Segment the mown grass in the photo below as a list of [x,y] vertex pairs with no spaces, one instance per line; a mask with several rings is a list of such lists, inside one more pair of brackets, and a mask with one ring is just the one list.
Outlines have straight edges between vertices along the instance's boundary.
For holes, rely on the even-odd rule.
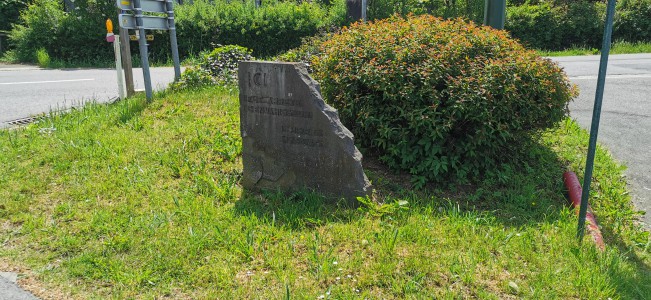
[[0,131],[0,242],[0,264],[22,268],[23,281],[37,282],[41,287],[80,299],[170,298],[213,299],[341,298],[345,299],[462,298],[473,297],[485,299],[522,298],[651,299],[651,264],[648,234],[635,227],[621,167],[602,149],[598,149],[592,202],[604,231],[608,247],[602,254],[588,242],[576,243],[576,215],[566,204],[561,174],[568,167],[581,174],[588,135],[569,119],[523,146],[523,152],[481,184],[414,191],[402,184],[402,176],[367,162],[367,172],[376,189],[374,198],[362,200],[357,208],[327,201],[309,191],[286,196],[275,192],[251,196],[238,186],[242,174],[237,91],[218,87],[202,90],[159,94],[150,105],[141,96],[110,105],[94,105],[20,129]]
[[[634,43],[622,41],[618,41],[611,44],[610,54],[628,54],[647,53],[651,53],[651,43],[647,42],[640,42]],[[601,49],[592,48],[584,47],[574,47],[569,49],[558,51],[553,51],[539,50],[537,51],[540,56],[554,57],[561,56],[572,56],[593,55],[597,55],[601,53]]]

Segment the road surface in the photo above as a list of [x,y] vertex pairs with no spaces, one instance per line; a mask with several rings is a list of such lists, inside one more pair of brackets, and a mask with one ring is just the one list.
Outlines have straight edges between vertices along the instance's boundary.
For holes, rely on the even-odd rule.
[[17,274],[13,273],[4,272],[0,272],[0,300],[39,300],[30,293],[23,290],[15,284]]
[[[627,165],[628,169],[625,173],[628,180],[634,205],[647,213],[642,219],[647,229],[651,229],[651,54],[631,54],[627,55],[610,55],[603,100],[598,142],[606,146],[617,160]],[[594,102],[599,64],[599,56],[577,56],[552,58],[563,67],[570,78],[580,88],[580,94],[570,105],[570,113],[586,131],[590,129]]]
[[[116,70],[107,69],[41,69],[29,66],[0,65],[0,128],[8,126],[8,122],[31,116],[69,108],[75,106],[79,106],[89,101],[96,101],[102,103],[111,101],[117,98],[118,94]],[[155,91],[164,88],[174,79],[174,72],[172,67],[164,67],[160,68],[151,68],[152,86]],[[133,69],[135,90],[144,89],[144,84],[141,68]]]

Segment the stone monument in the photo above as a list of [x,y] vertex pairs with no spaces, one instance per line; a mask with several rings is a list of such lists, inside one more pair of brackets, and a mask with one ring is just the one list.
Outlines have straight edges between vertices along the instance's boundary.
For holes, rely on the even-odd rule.
[[240,62],[238,71],[240,94],[240,119],[243,148],[243,185],[245,189],[254,191],[279,189],[288,192],[308,188],[332,198],[343,198],[352,201],[357,197],[367,195],[370,190],[370,185],[362,169],[362,155],[354,145],[352,133],[340,123],[337,111],[325,103],[320,93],[320,87],[309,75],[303,63],[255,62]]

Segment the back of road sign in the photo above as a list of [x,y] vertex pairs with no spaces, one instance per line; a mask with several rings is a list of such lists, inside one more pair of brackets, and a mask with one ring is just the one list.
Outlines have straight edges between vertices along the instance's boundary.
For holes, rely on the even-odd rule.
[[[174,21],[173,0],[116,0],[116,5],[122,11],[119,15],[119,23],[122,28],[127,29],[133,29],[137,30],[138,35],[142,37],[145,36],[145,30],[167,30],[170,34],[170,40],[175,72],[175,80],[180,79],[180,68],[175,25]],[[149,69],[147,45],[144,38],[139,39],[140,54],[147,98],[150,101],[152,97],[152,90]],[[162,13],[168,14],[166,17],[143,15],[143,12]]]
[[[167,11],[166,4],[166,0],[141,0],[140,3],[143,12],[151,12],[166,13]],[[126,10],[134,10],[134,4],[132,0],[117,0],[117,5],[119,9]]]
[[[167,30],[169,29],[167,17],[146,16],[142,16],[142,21],[144,29],[153,30]],[[136,20],[134,16],[129,14],[120,14],[119,17],[120,27],[128,29],[136,29],[137,25]]]

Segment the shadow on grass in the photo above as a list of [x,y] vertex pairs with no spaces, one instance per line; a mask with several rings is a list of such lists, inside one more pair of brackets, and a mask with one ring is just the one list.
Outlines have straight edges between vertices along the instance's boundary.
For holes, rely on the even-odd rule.
[[363,217],[363,213],[357,210],[358,205],[352,204],[344,200],[337,201],[326,198],[314,192],[308,190],[304,190],[289,194],[282,193],[281,191],[267,191],[260,193],[256,193],[247,191],[243,191],[240,200],[235,203],[235,210],[238,215],[250,215],[252,214],[261,219],[274,219],[276,224],[288,227],[294,230],[300,230],[309,229],[330,222],[349,222],[354,219]]
[[626,259],[632,262],[633,271],[618,266],[616,261],[611,262],[610,268],[608,268],[608,272],[611,279],[611,282],[618,292],[622,299],[651,299],[651,267],[645,259],[639,256],[638,252],[630,248],[635,246],[626,243],[620,234],[615,233],[611,228],[605,227],[601,228],[603,234],[606,238],[609,245],[617,247],[621,253],[626,256]]
[[[374,192],[372,198],[375,203],[389,203],[406,200],[411,208],[443,208],[454,206],[464,211],[473,211],[494,216],[498,222],[508,227],[516,227],[554,221],[560,217],[560,212],[566,204],[563,193],[562,174],[565,168],[554,152],[539,143],[530,142],[498,170],[486,175],[483,182],[470,185],[450,185],[446,187],[429,186],[421,190],[414,190],[411,186],[411,175],[389,170],[372,157],[367,157],[364,162],[366,173],[373,184]],[[235,205],[236,212],[243,215],[254,214],[258,217],[275,217],[276,222],[282,223],[294,229],[299,229],[306,224],[320,224],[331,221],[343,222],[363,217],[366,205],[361,203],[351,204],[344,201],[330,201],[311,191],[302,191],[287,195],[277,191],[258,194],[245,191],[241,198]]]

